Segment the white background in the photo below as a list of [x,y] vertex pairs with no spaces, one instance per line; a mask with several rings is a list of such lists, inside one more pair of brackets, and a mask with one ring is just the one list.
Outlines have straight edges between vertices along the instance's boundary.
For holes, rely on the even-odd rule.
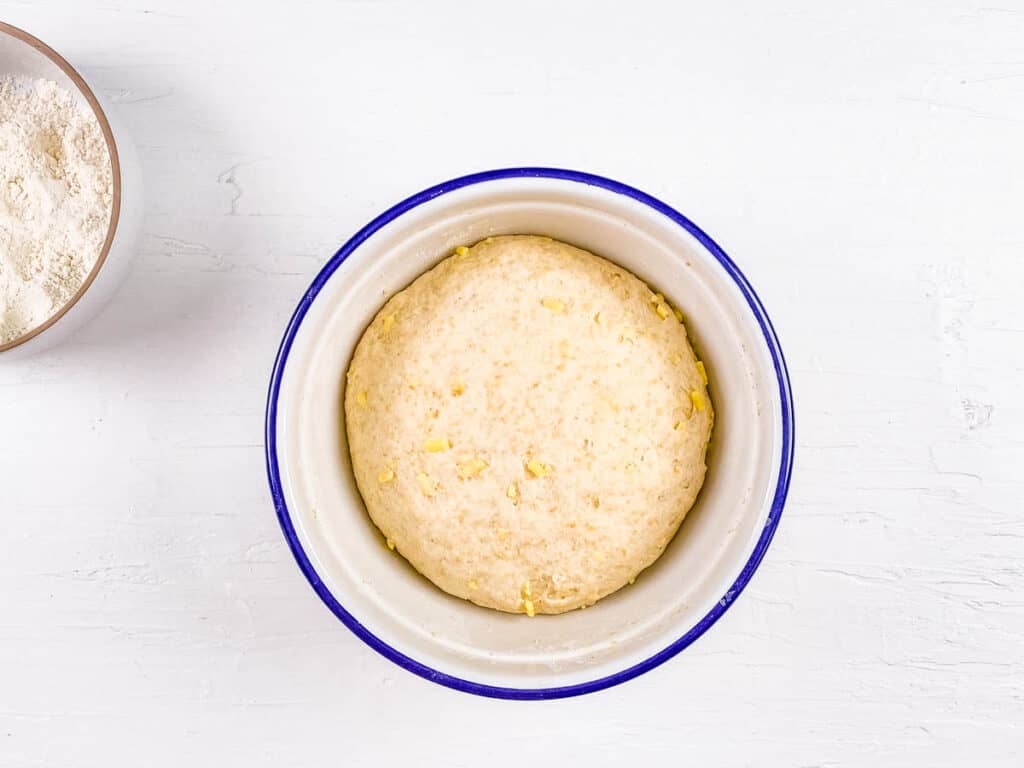
[[[93,78],[137,139],[148,193],[143,237],[133,272],[110,308],[70,343],[29,361],[0,364],[0,766],[636,765],[764,766],[1019,766],[1024,758],[1024,8],[1019,0],[940,2],[507,2],[0,1],[0,17],[42,37]],[[261,441],[265,388],[278,341],[296,300],[325,259],[368,218],[423,186],[466,172],[515,164],[550,164],[598,172],[638,186],[686,212],[724,246],[754,283],[777,325],[793,376],[798,415],[797,471],[778,536],[748,591],[708,634],[670,663],[624,686],[581,699],[527,704],[479,699],[437,687],[394,667],[353,637],[314,596],[283,543],[266,491]]]

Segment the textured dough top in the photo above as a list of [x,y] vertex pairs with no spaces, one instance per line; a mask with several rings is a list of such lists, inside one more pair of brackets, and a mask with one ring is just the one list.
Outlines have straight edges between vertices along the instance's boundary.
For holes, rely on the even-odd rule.
[[590,604],[630,582],[660,555],[692,505],[705,477],[705,454],[713,419],[704,371],[690,347],[680,313],[628,271],[590,253],[543,236],[491,237],[442,261],[388,301],[359,340],[347,377],[345,414],[354,474],[369,513],[392,547],[442,590],[480,605],[511,612],[558,613]]

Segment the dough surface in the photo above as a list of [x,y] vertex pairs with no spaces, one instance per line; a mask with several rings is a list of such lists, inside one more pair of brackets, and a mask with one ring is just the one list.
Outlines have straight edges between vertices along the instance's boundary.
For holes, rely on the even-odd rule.
[[359,340],[346,379],[344,407],[354,475],[370,516],[391,546],[440,589],[483,606],[517,613],[558,613],[591,604],[629,583],[661,554],[691,507],[705,478],[705,454],[714,420],[703,368],[694,357],[679,313],[628,271],[581,249],[543,237],[518,235],[489,238],[468,249],[461,248],[386,302]]

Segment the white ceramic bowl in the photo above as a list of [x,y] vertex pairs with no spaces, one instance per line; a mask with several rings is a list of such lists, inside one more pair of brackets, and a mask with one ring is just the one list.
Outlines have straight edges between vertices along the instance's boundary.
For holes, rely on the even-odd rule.
[[[504,698],[550,698],[589,692],[613,685],[653,668],[690,644],[723,613],[749,580],[772,538],[785,500],[792,462],[793,420],[787,373],[779,345],[763,307],[738,269],[709,237],[682,215],[640,191],[601,177],[555,169],[527,168],[485,172],[443,183],[403,201],[364,227],[328,262],[301,300],[281,344],[270,387],[266,428],[266,447],[271,490],[283,531],[300,567],[321,599],[360,638],[403,668],[455,689]],[[636,582],[585,610],[533,619],[484,609],[441,592],[387,548],[365,511],[350,470],[341,405],[344,375],[358,338],[386,299],[459,246],[494,234],[539,233],[588,249],[633,271],[682,309],[699,355],[706,362],[716,415],[707,479],[696,504],[668,549]]]
[[52,80],[70,91],[78,100],[95,114],[106,141],[112,165],[113,197],[112,213],[107,235],[95,265],[80,288],[67,304],[45,322],[6,344],[0,344],[0,362],[33,354],[67,338],[96,314],[114,294],[126,275],[133,255],[143,207],[140,173],[133,149],[115,115],[104,110],[95,92],[71,65],[53,49],[23,30],[0,22],[0,75]]

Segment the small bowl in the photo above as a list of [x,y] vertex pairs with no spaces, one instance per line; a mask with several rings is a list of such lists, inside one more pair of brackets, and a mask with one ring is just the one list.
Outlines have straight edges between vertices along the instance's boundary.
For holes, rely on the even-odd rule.
[[29,33],[0,21],[0,75],[51,80],[68,90],[95,115],[107,144],[112,168],[113,195],[111,217],[106,237],[95,264],[79,289],[65,305],[44,322],[11,341],[0,345],[0,361],[33,354],[67,338],[96,314],[112,297],[128,272],[142,214],[141,180],[133,149],[116,119],[104,111],[94,91],[82,76],[57,52]]
[[[719,618],[747,584],[773,537],[786,496],[792,464],[793,416],[788,376],[779,343],[759,299],[733,262],[701,229],[670,207],[637,189],[590,174],[547,168],[518,168],[485,172],[447,181],[401,202],[362,228],[331,258],[300,301],[280,346],[270,385],[266,422],[266,454],[271,491],[283,532],[300,567],[319,597],[360,639],[403,668],[453,689],[500,698],[539,699],[577,695],[609,687],[652,669],[691,644]],[[705,486],[679,532],[659,560],[628,586],[583,611],[531,618],[488,610],[443,593],[388,549],[366,513],[349,464],[341,404],[344,375],[357,340],[386,299],[461,245],[511,232],[547,235],[602,255],[637,274],[682,309],[697,352],[707,364],[716,417]]]

